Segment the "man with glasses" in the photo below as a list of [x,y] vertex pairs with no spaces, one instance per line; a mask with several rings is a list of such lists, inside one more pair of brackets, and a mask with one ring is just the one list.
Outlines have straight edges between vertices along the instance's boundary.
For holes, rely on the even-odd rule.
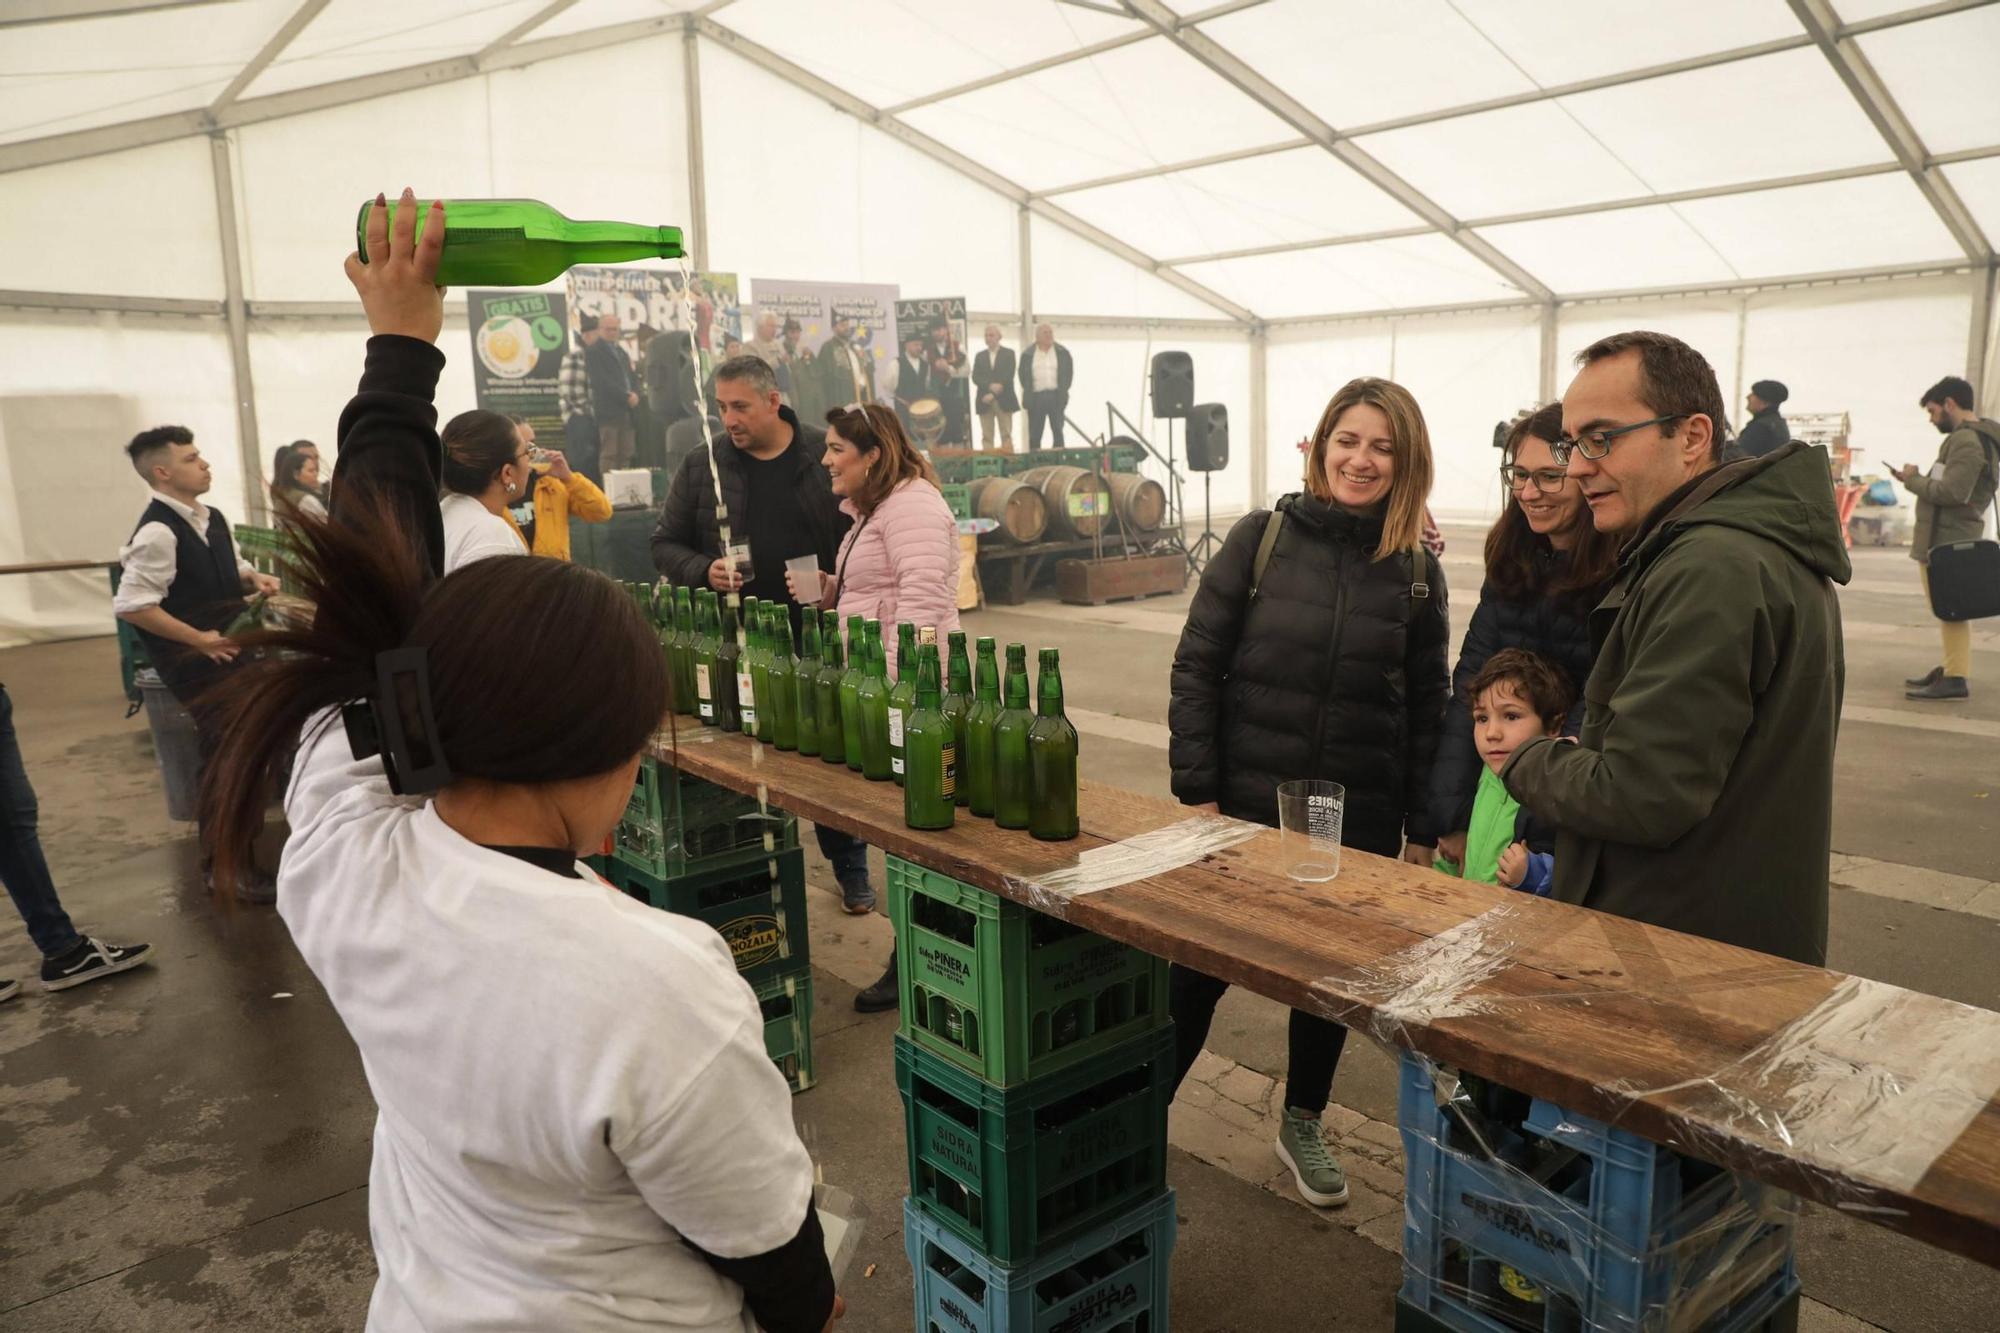
[[1553,897],[1816,965],[1825,961],[1833,753],[1845,678],[1836,589],[1851,575],[1824,452],[1795,441],[1766,455],[1719,466],[1724,404],[1712,368],[1698,352],[1666,334],[1635,332],[1610,336],[1585,349],[1563,401],[1563,435],[1552,451],[1589,506],[1595,527],[1625,539],[1620,570],[1591,620],[1599,655],[1583,690],[1587,708],[1578,740],[1534,739],[1518,749],[1501,775],[1521,804],[1559,826]]

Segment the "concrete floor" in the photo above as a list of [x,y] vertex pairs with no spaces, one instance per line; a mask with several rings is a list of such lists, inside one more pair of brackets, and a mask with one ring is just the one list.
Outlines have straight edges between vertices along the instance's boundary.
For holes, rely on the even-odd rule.
[[[155,943],[159,965],[62,995],[29,990],[0,1016],[0,1330],[358,1329],[374,1275],[365,1217],[371,1103],[353,1046],[269,909],[217,909],[201,892],[184,826],[167,822],[143,718],[125,720],[109,638],[0,652],[57,877],[80,929]],[[1994,1009],[2000,1000],[2000,632],[1977,638],[1976,671],[1997,684],[1970,703],[1930,712],[1902,700],[1899,680],[1936,660],[1936,637],[1902,552],[1857,551],[1857,585],[1845,595],[1850,679],[1836,793],[1833,966]],[[1298,1204],[1267,1152],[1271,1080],[1284,1074],[1283,1009],[1236,991],[1223,1002],[1205,1061],[1175,1107],[1169,1177],[1179,1196],[1173,1325],[1187,1333],[1388,1327],[1398,1277],[1393,1065],[1383,1051],[1350,1042],[1330,1111],[1358,1196],[1348,1209],[1322,1214]],[[888,1040],[895,1016],[855,1016],[852,989],[872,979],[886,949],[886,922],[834,912],[824,865],[814,866],[817,1087],[795,1101],[800,1125],[828,1179],[855,1192],[872,1211],[844,1329],[908,1330],[910,1281],[899,1230],[906,1164]],[[1060,647],[1087,777],[1164,794],[1165,677],[1185,596],[1090,610],[1041,601],[968,618],[972,632]],[[2000,1274],[1814,1208],[1801,1241],[1809,1330],[2000,1330]],[[1477,579],[1477,532],[1453,532],[1447,565],[1462,626]],[[32,976],[32,947],[11,917],[0,918],[0,976]]]

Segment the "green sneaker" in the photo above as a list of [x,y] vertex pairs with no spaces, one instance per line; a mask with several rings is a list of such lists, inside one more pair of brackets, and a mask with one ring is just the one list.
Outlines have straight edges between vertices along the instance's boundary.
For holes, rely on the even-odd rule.
[[1275,1148],[1278,1158],[1292,1171],[1298,1192],[1309,1203],[1320,1208],[1344,1205],[1349,1197],[1344,1172],[1326,1141],[1319,1115],[1286,1107]]

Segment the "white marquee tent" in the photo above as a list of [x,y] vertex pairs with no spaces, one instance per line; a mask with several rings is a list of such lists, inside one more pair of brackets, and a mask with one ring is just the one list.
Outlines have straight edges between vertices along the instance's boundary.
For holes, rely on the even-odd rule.
[[[106,557],[130,529],[140,494],[116,447],[135,427],[171,420],[194,426],[216,464],[218,503],[252,517],[271,449],[297,436],[327,439],[359,366],[360,325],[340,270],[358,200],[378,189],[545,199],[570,215],[682,224],[699,265],[740,275],[897,283],[907,292],[965,294],[976,323],[1050,320],[1077,356],[1072,418],[1101,431],[1106,401],[1142,422],[1148,356],[1170,346],[1194,353],[1198,399],[1226,404],[1235,430],[1230,469],[1214,477],[1217,513],[1240,511],[1296,484],[1299,440],[1336,384],[1358,373],[1390,374],[1419,395],[1439,453],[1439,514],[1486,515],[1498,506],[1492,423],[1559,391],[1575,349],[1617,327],[1660,327],[1706,351],[1733,402],[1759,377],[1790,385],[1789,411],[1849,411],[1863,466],[1929,457],[1916,396],[1943,374],[1967,374],[1990,392],[2000,185],[2000,8],[1989,0],[1592,0],[1231,0],[1202,7],[1180,0],[7,0],[0,4],[0,396],[0,563]],[[0,641],[103,630],[101,575],[0,585]],[[444,410],[472,405],[468,355],[448,331]]]

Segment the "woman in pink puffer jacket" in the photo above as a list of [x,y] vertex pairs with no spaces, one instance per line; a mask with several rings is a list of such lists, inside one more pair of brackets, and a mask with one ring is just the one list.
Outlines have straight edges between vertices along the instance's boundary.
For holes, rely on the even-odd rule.
[[956,521],[941,494],[930,462],[910,445],[892,409],[872,404],[829,412],[825,462],[842,509],[856,520],[839,549],[833,576],[823,575],[823,606],[835,599],[842,622],[854,615],[880,620],[892,678],[896,668],[897,623],[934,628],[939,642],[961,626],[957,609],[960,557]]
[[[820,573],[822,606],[836,600],[842,621],[853,614],[880,621],[890,670],[894,673],[898,622],[933,627],[940,642],[960,625],[957,607],[960,559],[956,521],[942,496],[929,460],[911,446],[893,410],[874,403],[829,411],[824,461],[843,511],[856,519],[837,553],[835,575]],[[896,1009],[899,999],[897,960],[893,952],[883,977],[856,995],[855,1007],[863,1013]]]

